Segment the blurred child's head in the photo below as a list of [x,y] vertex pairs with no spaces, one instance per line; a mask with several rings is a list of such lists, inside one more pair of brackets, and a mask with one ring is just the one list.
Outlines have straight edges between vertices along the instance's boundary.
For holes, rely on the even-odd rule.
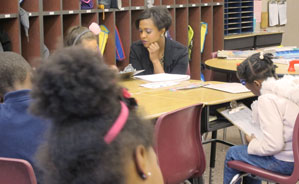
[[259,96],[260,94],[261,83],[269,77],[272,77],[277,78],[276,71],[275,73],[276,65],[273,64],[272,58],[272,54],[265,54],[261,53],[256,53],[249,57],[240,64],[237,68],[237,76],[240,80],[240,82],[244,85],[256,95]]
[[20,55],[16,53],[12,52],[0,52],[0,98],[4,96],[7,92],[23,89],[30,89],[31,87],[31,79],[32,71],[31,67],[25,59]]
[[38,155],[38,159],[45,175],[42,183],[61,184],[75,184],[79,183],[98,184],[103,184],[116,183],[121,184],[138,183],[161,184],[163,181],[160,170],[157,163],[157,159],[152,147],[153,145],[153,128],[151,123],[146,122],[137,115],[134,109],[129,111],[127,107],[119,98],[120,89],[115,82],[115,73],[108,68],[104,63],[102,57],[95,53],[82,48],[70,47],[61,50],[53,54],[37,71],[33,81],[33,89],[32,94],[33,102],[31,106],[31,111],[35,114],[51,120],[52,126],[48,136],[48,140],[46,145],[40,148]]
[[97,52],[98,52],[98,48],[97,39],[96,35],[86,27],[79,26],[75,26],[68,29],[64,42],[65,47],[70,46],[80,45],[81,44],[84,48],[93,50]]

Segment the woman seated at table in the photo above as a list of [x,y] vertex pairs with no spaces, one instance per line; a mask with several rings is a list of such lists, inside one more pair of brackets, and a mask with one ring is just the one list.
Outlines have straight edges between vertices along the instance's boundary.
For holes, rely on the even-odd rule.
[[73,47],[69,48],[65,48],[55,53],[38,69],[34,78],[32,94],[33,102],[31,107],[32,113],[51,120],[52,124],[51,128],[48,133],[47,144],[40,148],[38,154],[39,167],[41,168],[44,174],[40,183],[49,184],[129,184],[162,184],[163,180],[153,148],[153,128],[150,122],[144,122],[144,120],[137,116],[135,109],[125,103],[119,97],[120,89],[115,83],[115,73],[110,70],[104,63],[102,57],[95,53],[82,48]]
[[167,9],[163,7],[153,7],[143,11],[137,19],[135,23],[136,27],[139,31],[140,40],[136,42],[131,45],[130,56],[130,62],[136,70],[146,70],[140,74],[144,74],[169,73],[180,74],[186,74],[187,69],[188,65],[188,52],[187,48],[178,42],[165,37],[165,33],[171,25],[172,21],[171,15]]

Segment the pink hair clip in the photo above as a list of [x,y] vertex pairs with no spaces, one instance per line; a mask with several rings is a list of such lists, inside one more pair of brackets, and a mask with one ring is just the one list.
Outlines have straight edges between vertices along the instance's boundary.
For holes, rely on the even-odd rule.
[[89,30],[95,34],[95,35],[99,35],[101,31],[101,29],[99,25],[97,24],[98,23],[92,22],[89,27]]
[[109,130],[104,137],[104,141],[108,144],[110,144],[117,136],[120,132],[127,121],[129,113],[128,107],[126,106],[124,102],[120,101],[121,106],[121,110],[119,115],[118,117],[112,126]]

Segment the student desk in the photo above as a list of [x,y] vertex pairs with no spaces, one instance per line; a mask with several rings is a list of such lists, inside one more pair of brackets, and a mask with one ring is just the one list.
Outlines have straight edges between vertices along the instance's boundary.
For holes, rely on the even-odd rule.
[[[207,143],[211,142],[210,168],[210,172],[215,167],[216,147],[216,142],[227,143],[223,141],[217,140],[217,130],[227,127],[232,125],[226,120],[224,119],[219,119],[212,122],[209,122],[210,109],[216,106],[221,105],[227,106],[227,102],[228,103],[234,100],[238,100],[247,99],[255,96],[251,92],[245,93],[233,94],[215,90],[210,89],[202,87],[193,89],[172,91],[168,89],[174,88],[172,86],[163,88],[155,89],[151,89],[140,87],[140,84],[145,83],[145,81],[137,80],[120,81],[120,85],[127,88],[134,98],[136,98],[142,113],[149,119],[154,119],[165,113],[199,103],[203,103],[204,107],[202,112],[201,129],[202,133],[208,132],[212,132],[212,141],[207,141]],[[182,82],[178,85],[186,85],[200,81],[190,80]],[[206,83],[220,83],[222,82],[210,81]],[[212,175],[210,174],[210,178]]]
[[[234,60],[224,59],[214,58],[205,61],[205,65],[210,69],[217,71],[231,73],[235,73],[237,68],[237,64],[242,62],[244,60]],[[287,74],[294,75],[299,75],[299,65],[295,65],[295,72],[288,72],[288,66],[289,65],[276,63],[274,64],[278,66],[278,68],[276,68],[276,73],[279,75],[283,75]]]

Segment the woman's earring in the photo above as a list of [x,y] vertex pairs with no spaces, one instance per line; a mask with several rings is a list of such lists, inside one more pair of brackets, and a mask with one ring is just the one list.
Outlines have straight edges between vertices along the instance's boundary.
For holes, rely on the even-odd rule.
[[146,178],[152,175],[151,172],[146,173],[148,174],[143,173],[141,174],[141,178],[144,180],[148,179]]

